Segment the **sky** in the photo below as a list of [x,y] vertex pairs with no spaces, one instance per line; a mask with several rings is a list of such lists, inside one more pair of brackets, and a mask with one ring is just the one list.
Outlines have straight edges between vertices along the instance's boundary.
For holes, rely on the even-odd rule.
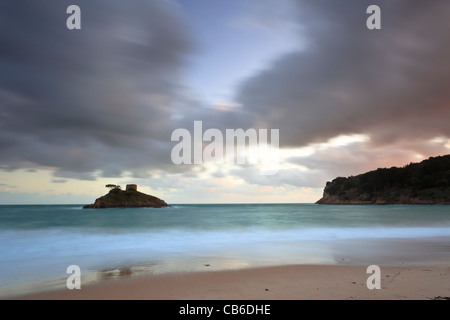
[[[446,0],[237,0],[70,0],[0,0],[0,204],[88,204],[107,192],[106,184],[137,184],[139,190],[159,197],[170,203],[312,203],[321,197],[325,183],[339,176],[357,175],[380,167],[400,166],[450,152],[450,40],[450,3]],[[171,154],[178,142],[171,139],[173,131],[182,128],[194,134],[194,121],[201,121],[204,129],[215,129],[225,133],[227,129],[279,130],[277,174],[262,175],[259,164],[215,163],[206,160],[199,164],[174,164]],[[377,4],[381,11],[381,29],[369,30],[366,26],[368,5]],[[69,30],[66,25],[68,5],[79,5],[81,30]]]

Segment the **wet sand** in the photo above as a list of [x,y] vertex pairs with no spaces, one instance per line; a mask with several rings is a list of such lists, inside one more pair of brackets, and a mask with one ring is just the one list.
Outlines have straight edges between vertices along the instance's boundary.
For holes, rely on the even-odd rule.
[[333,265],[289,265],[285,266],[259,267],[236,270],[195,272],[179,272],[155,275],[124,276],[110,279],[82,286],[80,290],[61,289],[15,297],[11,299],[49,299],[53,300],[78,299],[106,299],[110,300],[121,299],[198,300],[230,299],[235,300],[265,299],[272,300],[331,300],[354,299],[358,300],[375,299],[393,300],[410,299],[419,299],[423,300],[450,297],[450,267],[441,265],[435,266],[380,266],[380,279],[381,289],[368,289],[367,280],[372,275],[367,273],[367,266]]

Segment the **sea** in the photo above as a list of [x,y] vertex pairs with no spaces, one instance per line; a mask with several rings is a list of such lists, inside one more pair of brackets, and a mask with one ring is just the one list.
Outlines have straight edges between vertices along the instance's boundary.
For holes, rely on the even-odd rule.
[[164,208],[133,208],[83,209],[81,205],[0,205],[0,297],[64,286],[72,271],[68,272],[68,267],[74,265],[80,268],[83,284],[101,280],[149,272],[155,274],[170,272],[208,271],[264,266],[298,264],[399,265],[447,265],[450,260],[450,206],[440,205],[327,205],[305,204],[179,204]]

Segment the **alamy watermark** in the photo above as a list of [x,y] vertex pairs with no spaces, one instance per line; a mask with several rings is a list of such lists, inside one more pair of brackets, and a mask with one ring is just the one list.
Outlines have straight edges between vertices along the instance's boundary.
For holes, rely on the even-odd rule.
[[226,129],[224,133],[220,130],[215,128],[209,128],[203,132],[203,125],[202,121],[194,121],[193,134],[188,130],[183,128],[176,129],[172,132],[171,141],[179,142],[173,148],[171,152],[171,159],[173,163],[177,165],[186,164],[202,164],[207,162],[218,164],[235,164],[242,165],[246,164],[259,165],[261,175],[273,175],[278,172],[279,158],[279,129],[270,129],[270,143],[268,129],[261,129],[257,130],[251,128],[244,131],[243,129]]
[[367,288],[370,290],[377,289],[381,289],[381,270],[379,266],[377,265],[369,265],[366,271],[367,274],[371,274],[368,278],[366,282]]
[[[377,289],[381,289],[381,268],[377,265],[371,265],[366,268],[366,273],[370,275],[366,281],[366,285],[369,290]],[[77,289],[81,289],[81,268],[77,265],[71,265],[67,267],[66,273],[70,274],[66,281],[66,285],[69,290]]]
[[71,15],[67,18],[66,23],[67,29],[72,30],[80,30],[81,28],[81,10],[79,6],[75,5],[71,5],[67,7],[66,13]]
[[77,289],[81,289],[81,270],[79,266],[77,265],[71,265],[67,267],[66,272],[66,273],[71,274],[67,279],[66,281],[66,285],[69,290]]
[[[67,29],[72,30],[81,30],[81,8],[77,5],[71,5],[67,7],[66,13],[71,15],[67,19],[66,23]],[[377,5],[370,5],[365,12],[370,15],[366,21],[366,25],[369,30],[377,30],[381,29],[381,8]]]

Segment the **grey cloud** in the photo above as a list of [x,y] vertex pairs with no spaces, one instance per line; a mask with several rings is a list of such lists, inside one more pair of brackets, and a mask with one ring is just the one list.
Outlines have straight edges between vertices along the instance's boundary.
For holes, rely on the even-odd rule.
[[232,170],[230,173],[235,176],[243,179],[248,183],[258,185],[275,186],[287,186],[304,187],[319,188],[323,187],[324,183],[323,181],[327,179],[326,173],[320,169],[312,169],[308,171],[303,171],[296,168],[289,168],[285,169],[281,167],[275,175],[261,175],[260,169],[253,167],[249,167],[245,168],[241,168]]
[[384,146],[372,147],[370,141],[364,142],[355,142],[345,146],[320,148],[315,151],[312,155],[292,157],[285,160],[288,164],[295,164],[301,166],[306,169],[301,169],[291,166],[283,167],[282,162],[278,171],[275,175],[261,175],[260,171],[257,167],[249,165],[240,167],[231,171],[230,174],[243,179],[248,183],[257,185],[278,186],[286,186],[320,188],[324,187],[326,182],[330,181],[339,176],[344,177],[360,174],[380,168],[388,168],[394,166],[401,167],[412,162],[419,162],[430,156],[436,156],[448,153],[448,148],[444,147],[445,142],[438,142],[431,144],[426,142],[410,141],[402,141],[401,146]]
[[51,182],[54,183],[66,183],[67,181],[67,179],[52,179]]
[[340,147],[332,147],[316,151],[313,155],[306,157],[291,157],[288,161],[305,167],[313,171],[319,169],[321,175],[317,177],[320,183],[324,186],[326,181],[329,181],[339,176],[345,177],[360,174],[380,168],[388,168],[394,166],[401,167],[412,162],[419,162],[431,156],[436,156],[448,153],[448,149],[441,143],[430,144],[426,142],[410,141],[411,142],[404,141],[400,145],[371,147],[370,141],[366,142],[358,142],[348,145]]
[[236,98],[252,116],[255,122],[271,128],[280,128],[280,142],[282,146],[303,146],[313,142],[322,142],[340,134],[361,133],[370,134],[374,146],[392,144],[404,138],[425,140],[438,136],[450,137],[450,127],[447,122],[450,117],[450,65],[447,60],[450,55],[450,43],[447,38],[450,33],[450,7],[447,1],[376,1],[381,8],[382,30],[370,30],[366,29],[366,9],[373,1],[322,1],[298,0],[300,30],[299,41],[306,37],[308,45],[304,51],[284,55],[268,69],[243,82]]
[[0,187],[1,186],[9,188],[17,188],[17,186],[13,185],[6,184],[2,183],[0,183]]
[[73,2],[67,1],[5,1],[0,4],[0,41],[1,45],[0,56],[0,163],[2,168],[13,169],[24,167],[43,166],[56,168],[55,177],[75,177],[91,180],[95,171],[101,171],[104,176],[119,175],[124,170],[150,169],[170,164],[170,135],[173,125],[168,125],[177,99],[184,99],[179,95],[180,79],[184,56],[191,52],[193,44],[174,8],[165,2],[140,0],[126,1],[117,1],[96,0],[92,1],[76,1],[81,9],[81,30],[69,31],[66,27],[66,8]]

